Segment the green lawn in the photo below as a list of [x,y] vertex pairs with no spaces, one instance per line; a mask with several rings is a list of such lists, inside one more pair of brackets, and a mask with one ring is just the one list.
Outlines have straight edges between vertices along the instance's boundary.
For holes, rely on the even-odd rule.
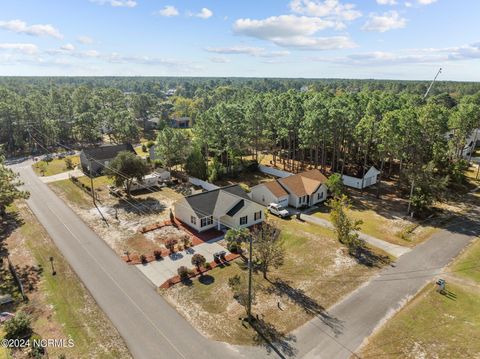
[[447,285],[448,295],[442,295],[436,292],[434,284],[430,283],[399,312],[395,315],[375,334],[369,338],[368,343],[358,355],[363,358],[480,358],[480,273],[477,267],[480,256],[480,240],[477,239],[447,270],[445,274]]
[[[363,221],[361,228],[361,232],[394,244],[412,247],[428,239],[436,230],[433,226],[418,227],[404,220],[389,218],[383,216],[372,210],[364,209],[360,210],[353,208],[347,212],[353,219]],[[313,215],[323,219],[330,220],[329,208],[323,206],[321,210],[313,214]],[[402,239],[402,233],[403,233],[410,228],[415,228],[415,231]]]
[[[98,307],[94,301],[46,233],[44,229],[38,223],[32,214],[29,212],[24,215],[25,223],[19,230],[26,246],[35,259],[37,265],[44,268],[38,290],[44,291],[48,306],[54,307],[54,321],[59,323],[63,335],[68,338],[69,336],[76,342],[73,349],[49,349],[50,357],[55,358],[62,353],[66,354],[67,358],[127,358],[129,355],[125,345],[113,326]],[[52,329],[52,318],[35,318],[33,329],[45,338],[49,338],[49,334]],[[54,257],[54,263],[57,274],[52,277],[49,257]]]
[[[367,280],[377,270],[359,264],[346,253],[345,249],[334,237],[333,233],[328,229],[294,220],[287,221],[272,218],[282,230],[281,234],[286,250],[286,258],[283,266],[270,272],[266,281],[259,272],[254,275],[254,286],[256,294],[256,301],[252,311],[267,323],[271,324],[280,340],[287,340],[286,334],[301,325],[333,304]],[[234,300],[228,285],[228,279],[236,274],[246,278],[246,272],[241,259],[223,268],[216,268],[208,273],[213,283],[206,285],[195,279],[191,286],[177,285],[161,292],[193,325],[206,335],[218,340],[236,344],[251,344],[256,342],[255,333],[242,325],[238,318],[245,316],[244,309]],[[347,280],[355,275],[356,280]]]
[[480,283],[480,239],[477,238],[475,242],[457,259],[452,267],[452,271],[458,276],[460,276],[476,281]]
[[429,285],[425,288],[400,312],[387,322],[383,328],[369,340],[368,345],[360,352],[360,357],[365,359],[370,358],[478,358],[480,351],[480,341],[478,337],[480,330],[480,291],[449,282],[447,286],[457,298],[451,299],[436,292],[433,286]]
[[[54,159],[49,162],[44,161],[40,161],[32,165],[33,170],[37,175],[42,176],[41,170],[42,164],[45,164],[45,168],[46,170],[44,176],[50,176],[69,171],[66,167],[65,159]],[[68,156],[72,161],[74,167],[78,165],[80,161],[78,156]]]
[[88,208],[92,206],[92,199],[82,190],[77,186],[70,180],[66,179],[67,180],[56,181],[48,184],[56,193],[60,194],[64,197],[67,202],[72,203],[84,208]]

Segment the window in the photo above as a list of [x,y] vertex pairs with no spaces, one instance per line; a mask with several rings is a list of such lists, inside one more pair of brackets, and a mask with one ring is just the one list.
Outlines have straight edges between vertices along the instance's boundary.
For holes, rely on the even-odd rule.
[[254,219],[255,221],[262,218],[262,211],[257,211],[259,212],[255,212],[254,215]]
[[195,216],[191,216],[191,223],[195,225],[196,225],[196,217]]
[[317,196],[318,200],[324,199],[323,198],[324,193],[322,192],[320,192],[320,194],[319,192]]
[[213,222],[213,217],[211,216],[207,217],[205,217],[201,219],[201,227],[204,227],[212,224]]
[[248,222],[248,216],[243,216],[245,217],[241,217],[240,220],[240,225],[246,225]]

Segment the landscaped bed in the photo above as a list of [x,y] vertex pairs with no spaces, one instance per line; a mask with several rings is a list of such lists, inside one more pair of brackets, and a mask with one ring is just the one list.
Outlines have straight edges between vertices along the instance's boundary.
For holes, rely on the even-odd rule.
[[[287,334],[314,316],[325,314],[327,308],[359,286],[377,271],[377,267],[368,267],[360,264],[347,254],[347,250],[336,240],[332,231],[313,225],[293,220],[288,221],[272,219],[282,230],[281,234],[286,250],[285,264],[280,268],[269,273],[266,281],[259,272],[254,274],[254,286],[257,297],[252,311],[269,329],[270,334],[274,334],[286,349],[294,338]],[[216,268],[206,274],[207,278],[193,280],[191,285],[177,285],[169,289],[159,290],[176,308],[186,318],[205,335],[214,339],[235,344],[251,344],[260,341],[254,331],[242,325],[240,318],[245,316],[245,309],[234,299],[227,280],[237,274],[245,278],[247,273],[244,261],[239,259],[221,268]]]

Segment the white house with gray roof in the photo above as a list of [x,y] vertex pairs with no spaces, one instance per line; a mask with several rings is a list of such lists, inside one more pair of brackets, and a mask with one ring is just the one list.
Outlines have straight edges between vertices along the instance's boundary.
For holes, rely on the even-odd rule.
[[220,230],[224,228],[246,228],[264,221],[264,207],[261,205],[252,201],[246,192],[238,185],[232,185],[217,189],[185,197],[174,203],[174,213],[176,218],[197,231],[202,232],[214,228]]

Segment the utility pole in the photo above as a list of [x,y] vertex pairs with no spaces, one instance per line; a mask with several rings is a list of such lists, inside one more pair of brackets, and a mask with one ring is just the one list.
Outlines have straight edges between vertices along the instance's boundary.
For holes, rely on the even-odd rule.
[[[434,84],[439,75],[442,73],[442,68],[440,68],[433,79],[423,97],[424,101],[425,100]],[[410,214],[411,204],[411,202],[414,190],[415,181],[413,178],[412,180],[410,192],[407,214]]]
[[253,237],[250,233],[249,238],[249,253],[248,268],[249,272],[248,285],[248,293],[247,314],[247,318],[249,323],[251,324],[252,318],[251,310],[252,302],[252,247]]
[[91,191],[93,203],[96,208],[97,206],[96,207],[95,195],[93,182],[92,167],[92,160],[93,159],[89,158],[89,171],[91,186]]

